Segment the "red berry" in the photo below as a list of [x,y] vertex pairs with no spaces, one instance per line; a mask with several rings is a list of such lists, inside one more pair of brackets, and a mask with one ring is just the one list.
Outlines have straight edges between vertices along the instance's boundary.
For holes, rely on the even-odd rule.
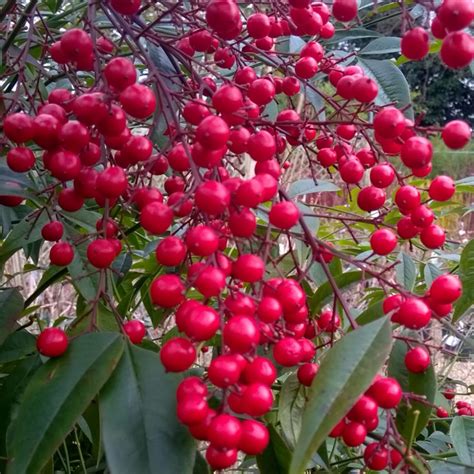
[[185,325],[185,332],[187,336],[196,341],[204,341],[213,337],[216,333],[220,326],[220,318],[218,313],[212,308],[203,305],[190,310],[187,317]]
[[61,38],[61,49],[69,60],[70,61],[74,61],[93,54],[93,45],[92,40],[89,34],[80,28],[73,28],[65,31]]
[[296,205],[289,201],[285,201],[274,204],[271,209],[269,215],[269,220],[271,224],[280,229],[287,230],[294,226],[298,221],[300,214],[299,210]]
[[409,59],[414,60],[421,60],[428,54],[429,50],[429,37],[427,32],[423,28],[419,27],[415,27],[403,35],[401,42],[401,51],[403,55]]
[[62,329],[54,327],[50,327],[43,330],[38,337],[36,343],[37,348],[39,352],[43,355],[47,357],[58,357],[65,353],[67,349],[68,345],[68,339],[65,333]]
[[198,209],[207,214],[212,215],[218,215],[224,212],[230,203],[230,192],[223,184],[217,181],[212,180],[203,183],[198,186],[195,195],[195,202]]
[[221,355],[213,359],[210,364],[208,371],[209,380],[216,386],[220,388],[224,388],[236,384],[239,380],[242,370],[242,368],[236,356],[237,355]]
[[443,41],[439,55],[443,63],[448,67],[452,69],[460,69],[468,66],[474,58],[474,38],[469,33],[462,31],[457,31],[455,32],[449,33]]
[[179,305],[184,299],[185,288],[178,275],[167,274],[158,277],[154,279],[150,287],[150,296],[153,304],[166,308],[170,308]]
[[370,172],[370,179],[373,185],[379,188],[387,188],[393,181],[395,177],[395,172],[392,166],[388,164],[380,164],[373,167]]
[[402,397],[402,390],[397,380],[389,377],[381,377],[373,383],[367,392],[367,394],[371,396],[381,408],[389,409],[394,408],[398,405]]
[[371,212],[381,208],[384,204],[386,199],[386,195],[383,190],[374,186],[368,186],[361,189],[357,197],[357,203],[360,209],[365,210],[363,211]]
[[421,373],[425,371],[429,366],[431,362],[430,356],[428,352],[424,347],[419,346],[409,350],[406,354],[404,359],[405,365],[408,370],[413,373]]
[[251,254],[241,254],[234,263],[232,269],[232,273],[235,278],[240,280],[244,282],[248,282],[253,283],[259,281],[264,277],[265,267],[263,260],[259,256]]
[[347,446],[355,447],[361,445],[364,441],[367,434],[367,430],[365,426],[361,423],[351,421],[345,425],[342,435],[343,440]]
[[370,420],[377,416],[378,410],[378,406],[374,399],[366,395],[362,395],[359,399],[351,409],[347,415],[349,419],[353,421],[357,421],[362,423],[368,420]]
[[204,422],[208,414],[209,409],[205,398],[197,394],[190,394],[177,402],[177,418],[184,424],[192,426]]
[[87,248],[87,257],[89,262],[95,267],[100,269],[107,268],[111,265],[116,256],[115,247],[108,239],[96,239],[89,244]]
[[437,11],[437,16],[439,20],[446,29],[453,31],[461,30],[469,26],[474,19],[474,6],[472,2],[467,2],[463,0],[444,0]]
[[443,127],[442,134],[442,138],[447,147],[455,150],[460,149],[464,147],[469,143],[471,136],[472,131],[468,123],[461,120],[455,120],[449,122]]
[[436,410],[436,416],[439,418],[444,418],[449,417],[449,415],[448,411],[444,408],[442,407],[438,407]]
[[276,152],[276,144],[274,136],[267,131],[263,130],[253,134],[248,138],[247,145],[247,151],[252,158],[253,159],[258,162],[265,161],[273,158]]
[[291,337],[285,337],[276,343],[273,348],[273,356],[276,362],[281,365],[285,367],[289,367],[293,366],[297,364],[301,361],[303,353],[301,345],[295,338]]
[[110,60],[103,69],[104,76],[109,86],[118,91],[121,91],[127,87],[134,84],[136,80],[137,73],[133,62],[126,58],[122,57],[117,57]]
[[462,284],[458,276],[449,274],[438,276],[432,283],[430,289],[430,297],[435,303],[444,304],[448,304],[452,303],[458,299],[462,294]]
[[127,176],[122,168],[118,166],[110,166],[100,173],[97,179],[96,187],[98,192],[107,198],[115,198],[119,197],[123,193],[124,193],[128,186]]
[[52,241],[52,242],[60,240],[62,238],[64,230],[62,223],[58,221],[53,221],[44,225],[41,230],[41,234],[43,238],[47,241]]
[[50,258],[51,264],[59,266],[67,266],[73,261],[74,257],[74,251],[72,247],[69,243],[60,241],[56,243],[52,246],[49,254]]
[[327,332],[331,333],[337,331],[341,324],[340,318],[338,314],[330,310],[326,310],[321,313],[317,320],[317,324],[321,331]]
[[140,216],[140,224],[145,230],[154,235],[159,235],[165,232],[171,225],[173,221],[173,212],[170,207],[156,200],[145,205],[141,211]]
[[254,420],[249,419],[241,421],[241,435],[238,446],[239,449],[249,455],[257,455],[263,453],[269,442],[269,433],[264,424]]
[[247,93],[249,99],[254,103],[260,106],[270,103],[273,99],[276,93],[275,87],[273,83],[270,79],[264,78],[252,80]]
[[271,409],[273,402],[273,397],[271,389],[265,384],[256,382],[248,385],[244,390],[241,398],[243,411],[247,414],[254,417],[259,417],[264,415]]
[[229,137],[229,128],[226,122],[221,118],[214,115],[211,115],[202,120],[196,130],[196,139],[202,146],[210,150],[215,150],[220,149],[225,146]]
[[223,335],[224,343],[230,348],[232,352],[241,353],[245,353],[249,351],[259,343],[260,335],[258,327],[255,320],[251,317],[246,315],[235,315],[224,325]]
[[145,336],[146,334],[146,330],[145,326],[141,321],[137,320],[130,320],[125,323],[123,327],[124,332],[126,333],[130,340],[134,344],[140,344]]
[[395,248],[397,244],[397,238],[391,230],[387,229],[379,229],[372,234],[370,240],[370,244],[372,249],[376,254],[381,255],[387,255],[392,252]]
[[230,449],[221,449],[214,447],[212,444],[207,447],[205,456],[207,461],[211,467],[215,470],[220,470],[225,469],[233,465],[237,460],[237,449],[232,448]]
[[298,368],[297,375],[298,379],[301,384],[309,387],[312,384],[313,380],[317,373],[319,368],[319,365],[315,363],[306,363]]
[[120,95],[120,102],[124,110],[133,117],[139,119],[144,119],[151,115],[155,111],[156,105],[156,100],[154,92],[147,86],[140,84],[134,84],[125,88]]
[[377,442],[374,442],[367,445],[364,451],[364,460],[368,468],[374,470],[383,470],[387,467],[389,459],[389,451],[382,444]]
[[194,362],[196,358],[196,352],[192,343],[184,338],[176,337],[167,341],[162,347],[160,353],[160,359],[167,372],[181,372],[187,370]]
[[211,422],[208,429],[208,439],[215,447],[222,448],[236,448],[239,443],[241,435],[241,430],[240,421],[234,416],[226,414],[221,414],[214,417]]
[[445,176],[438,176],[433,179],[430,185],[428,191],[430,198],[436,201],[446,201],[450,199],[454,195],[455,191],[455,184],[451,177]]
[[400,156],[405,166],[412,168],[419,168],[427,165],[431,161],[433,154],[433,147],[430,141],[423,137],[414,136],[408,139],[402,146]]
[[35,163],[35,155],[29,148],[25,147],[15,147],[10,150],[7,154],[7,158],[6,159],[8,167],[12,170],[19,173],[26,172],[30,170],[34,167]]
[[406,299],[400,306],[398,312],[398,319],[401,324],[410,329],[419,329],[425,327],[429,322],[431,318],[431,310],[423,300],[415,297],[411,297]]
[[446,237],[445,232],[441,227],[435,224],[430,225],[421,230],[420,237],[421,242],[428,248],[431,249],[441,248],[444,245]]
[[253,361],[246,365],[242,375],[245,382],[249,384],[251,383],[258,382],[266,384],[269,386],[273,384],[277,376],[277,372],[275,367],[272,362],[268,358],[258,356],[253,359]]
[[159,263],[163,265],[170,266],[176,266],[182,263],[186,255],[186,248],[183,242],[179,237],[173,236],[168,236],[161,241],[158,245],[156,249],[156,258]]
[[405,118],[402,112],[392,106],[384,108],[376,114],[373,123],[375,132],[384,138],[389,139],[395,138],[401,135],[405,129],[406,125]]
[[414,187],[409,185],[405,185],[400,187],[397,191],[395,195],[395,202],[399,208],[402,213],[406,214],[408,213],[420,205],[421,200],[421,196],[419,191]]
[[232,113],[237,111],[244,105],[242,93],[241,94],[240,89],[233,85],[225,84],[218,89],[212,96],[212,102],[214,106],[219,113]]
[[335,18],[339,21],[344,22],[348,22],[356,18],[358,8],[356,0],[334,0],[332,8],[332,13]]

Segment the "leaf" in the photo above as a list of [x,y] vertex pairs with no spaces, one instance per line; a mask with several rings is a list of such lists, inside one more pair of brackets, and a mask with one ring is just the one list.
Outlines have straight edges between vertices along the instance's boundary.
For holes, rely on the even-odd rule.
[[400,263],[397,264],[395,268],[396,270],[396,278],[399,283],[405,288],[410,291],[413,290],[415,284],[417,273],[416,265],[411,257],[404,252],[400,252],[398,259]]
[[4,342],[8,335],[12,332],[15,327],[17,319],[20,317],[24,306],[24,300],[17,288],[9,288],[0,291],[0,346]]
[[337,44],[345,41],[349,41],[362,39],[367,38],[376,38],[382,36],[381,34],[375,31],[362,28],[351,28],[350,30],[346,29],[341,30],[337,30],[332,38],[321,42],[325,45],[333,44]]
[[453,444],[459,459],[461,462],[470,466],[474,467],[474,417],[457,416],[452,422],[450,429],[450,434]]
[[408,83],[403,74],[395,64],[389,60],[379,60],[362,58],[358,58],[358,63],[363,69],[366,75],[370,77],[376,81],[379,87],[379,93],[375,103],[378,105],[383,105],[394,102],[399,109],[407,107],[404,112],[407,118],[413,119],[414,115],[413,109],[411,105],[410,89]]
[[[319,312],[328,301],[328,300],[334,296],[333,289],[329,281],[322,284],[313,295],[310,301],[310,306],[313,312]],[[358,282],[362,279],[363,275],[362,271],[349,271],[334,277],[335,283],[339,289],[346,287]]]
[[[408,372],[404,362],[405,355],[407,351],[407,345],[402,341],[399,340],[395,342],[388,364],[388,375],[397,379],[401,386],[404,392],[410,392],[419,395],[424,395],[429,403],[433,403],[437,391],[436,376],[432,365],[424,373],[418,374]],[[397,410],[397,426],[401,435],[408,441],[413,435],[415,439],[417,435],[421,432],[428,422],[432,411],[431,406],[418,402],[410,401],[410,406],[405,403],[401,404]],[[417,410],[420,415],[416,415]]]
[[319,181],[316,183],[311,177],[306,179],[302,179],[292,183],[288,191],[288,195],[293,198],[297,196],[302,195],[324,192],[334,192],[339,190],[340,188],[331,182],[325,181]]
[[0,364],[3,364],[24,358],[32,354],[36,351],[36,338],[27,331],[24,330],[14,332],[8,336],[4,342],[0,347]]
[[369,44],[359,51],[358,55],[374,55],[396,53],[400,53],[400,48],[401,38],[397,37],[380,37],[370,42]]
[[427,287],[430,287],[434,279],[443,274],[443,271],[438,268],[439,267],[429,262],[425,264],[424,271],[424,279]]
[[270,441],[264,452],[256,457],[258,467],[260,471],[260,474],[288,474],[291,456],[291,452],[279,433],[272,424],[268,426],[270,437]]
[[86,409],[110,376],[120,359],[124,346],[124,339],[120,334],[104,332],[100,333],[90,333],[72,341],[65,355],[59,358],[48,360],[33,376],[25,391],[15,419],[9,427],[7,435],[7,451],[9,459],[6,474],[23,474],[27,472],[39,472],[60,445],[71,430],[79,417]]
[[305,392],[305,387],[299,382],[295,372],[285,380],[282,386],[279,397],[278,414],[278,418],[282,429],[282,433],[290,448],[294,448],[296,444],[300,431],[301,427],[303,411],[306,403]]
[[364,325],[371,322],[376,320],[384,316],[383,309],[383,301],[378,301],[370,306],[357,317],[356,322],[360,325]]
[[99,403],[104,446],[109,470],[115,474],[128,474],[132,473],[183,474],[192,473],[195,455],[195,445],[187,429],[176,419],[176,390],[180,378],[172,374],[166,374],[156,354],[132,345],[127,345],[120,363],[115,372],[100,394]]
[[211,471],[209,466],[206,461],[202,455],[199,451],[196,451],[195,458],[195,460],[193,470],[193,474],[211,474]]
[[453,318],[453,323],[459,320],[464,313],[471,307],[474,302],[474,240],[471,240],[465,247],[462,252],[459,267],[459,273],[463,286],[463,294],[456,303]]
[[311,458],[324,441],[332,429],[354,404],[362,393],[369,387],[376,375],[383,365],[390,351],[392,344],[391,324],[388,318],[383,318],[360,328],[348,334],[330,349],[320,365],[318,373],[312,384],[303,418],[301,431],[291,462],[290,474],[301,474],[306,468]]
[[25,303],[25,307],[27,307],[40,295],[48,288],[53,284],[60,280],[64,276],[67,274],[67,269],[62,267],[51,265],[47,269],[43,274],[39,282],[37,287],[33,293],[26,299]]

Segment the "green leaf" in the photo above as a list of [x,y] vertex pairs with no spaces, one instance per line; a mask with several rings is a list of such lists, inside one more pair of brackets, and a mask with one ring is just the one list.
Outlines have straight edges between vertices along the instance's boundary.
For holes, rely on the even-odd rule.
[[313,179],[310,178],[306,179],[302,179],[292,183],[288,191],[288,195],[291,197],[295,197],[301,195],[317,193],[324,192],[334,192],[339,190],[340,188],[331,182],[325,181],[318,181],[316,184]]
[[430,287],[434,279],[443,274],[443,271],[440,269],[435,265],[429,262],[425,264],[424,271],[424,279],[427,287]]
[[345,41],[349,41],[362,39],[367,38],[376,38],[382,36],[381,34],[375,31],[362,28],[353,28],[349,29],[337,30],[332,38],[321,42],[325,45],[333,44],[337,44]]
[[318,373],[312,384],[303,418],[301,431],[291,462],[290,474],[300,474],[304,472],[311,458],[324,441],[332,429],[354,404],[362,393],[369,387],[375,376],[381,368],[390,352],[392,341],[391,325],[388,318],[383,318],[360,328],[348,334],[331,348],[321,363]]
[[25,303],[25,307],[27,307],[40,295],[48,288],[55,283],[64,277],[67,273],[67,269],[62,267],[51,265],[47,269],[43,274],[39,282],[37,287],[33,293],[26,299]]
[[[424,373],[418,374],[408,372],[404,362],[405,355],[407,351],[407,346],[403,341],[397,340],[394,345],[388,364],[388,375],[397,379],[401,386],[404,392],[410,392],[419,395],[423,395],[429,403],[433,403],[437,391],[436,376],[432,365]],[[397,408],[397,426],[401,435],[408,441],[412,436],[416,437],[428,423],[432,410],[431,406],[415,401],[410,401],[410,405],[403,403]],[[415,412],[419,412],[418,416]]]
[[193,471],[193,474],[211,474],[211,472],[210,468],[208,464],[202,455],[199,451],[196,451],[195,460]]
[[383,309],[383,301],[378,301],[370,306],[358,316],[356,320],[359,325],[364,325],[368,323],[372,322],[384,316]]
[[0,291],[0,346],[4,342],[8,335],[12,332],[15,327],[17,319],[20,317],[24,306],[24,300],[17,288],[8,288]]
[[402,108],[409,106],[404,112],[407,118],[413,119],[414,115],[413,109],[411,106],[411,101],[409,85],[403,74],[395,64],[389,60],[379,60],[362,58],[358,58],[358,63],[363,69],[366,75],[370,77],[376,81],[379,87],[379,93],[375,103],[378,105],[384,105],[390,103],[395,103],[398,108]]
[[[329,281],[321,285],[313,295],[311,298],[310,306],[313,312],[319,312],[328,301],[334,296],[333,289]],[[334,277],[335,282],[340,290],[341,289],[349,286],[360,281],[364,274],[360,271],[350,271],[341,274]]]
[[76,422],[108,379],[118,363],[124,348],[124,339],[120,334],[104,332],[100,333],[90,333],[72,341],[66,353],[62,357],[48,360],[33,376],[25,391],[15,419],[10,426],[7,435],[7,451],[9,459],[6,474],[23,474],[29,472],[39,472],[63,441]]
[[272,424],[268,426],[270,437],[270,442],[262,454],[256,457],[258,467],[260,471],[260,474],[288,474],[291,457],[291,452],[279,433]]
[[399,53],[401,40],[399,37],[383,37],[372,40],[369,44],[359,51],[358,55],[378,55],[394,53]]
[[453,323],[459,320],[467,310],[471,307],[474,302],[474,240],[471,240],[466,246],[462,252],[459,267],[459,273],[463,286],[463,294],[456,303],[453,318]]
[[450,435],[459,460],[463,463],[474,467],[474,417],[469,417],[459,416],[454,418],[450,428]]
[[115,474],[122,474],[138,473],[142,474],[155,473],[159,474],[192,473],[195,455],[195,445],[187,429],[176,419],[176,390],[180,378],[172,374],[166,374],[156,354],[132,345],[127,345],[120,363],[115,372],[100,394],[99,402],[104,446],[109,470]]
[[399,262],[396,266],[396,278],[399,283],[405,288],[410,291],[413,290],[415,284],[417,273],[417,269],[415,263],[411,257],[404,252],[400,252],[398,259]]
[[8,336],[4,342],[0,347],[0,364],[4,364],[10,362],[27,357],[36,351],[36,338],[26,330],[22,330],[14,332]]
[[278,419],[281,425],[282,433],[290,448],[294,448],[296,444],[301,428],[302,418],[306,401],[305,394],[305,387],[299,382],[295,372],[287,377],[282,386],[279,397],[278,414]]

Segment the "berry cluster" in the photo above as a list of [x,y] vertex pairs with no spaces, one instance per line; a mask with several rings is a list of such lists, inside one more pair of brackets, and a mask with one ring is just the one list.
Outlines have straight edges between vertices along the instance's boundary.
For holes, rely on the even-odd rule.
[[[4,134],[12,145],[5,160],[12,171],[22,173],[35,170],[49,178],[48,223],[40,230],[44,240],[51,242],[50,260],[53,265],[68,266],[74,261],[77,242],[68,235],[63,212],[74,213],[92,202],[103,212],[94,232],[88,233],[87,260],[102,277],[122,251],[126,235],[120,213],[131,213],[149,236],[160,236],[155,252],[156,263],[165,270],[152,280],[148,293],[152,304],[173,319],[179,333],[161,346],[160,359],[167,372],[185,372],[199,361],[204,368],[203,376],[186,376],[177,389],[177,416],[197,440],[209,442],[205,456],[213,469],[224,469],[236,463],[239,450],[249,455],[261,454],[269,442],[269,431],[260,419],[271,410],[274,398],[273,386],[282,368],[295,368],[300,384],[310,387],[318,375],[316,336],[327,347],[341,332],[343,316],[334,307],[310,316],[303,272],[282,277],[272,251],[297,235],[311,248],[312,259],[326,269],[335,255],[344,259],[344,253],[311,235],[299,206],[288,195],[282,183],[289,149],[300,147],[308,153],[310,167],[322,169],[352,191],[358,186],[357,206],[374,220],[369,245],[376,256],[390,255],[401,240],[418,238],[426,249],[438,249],[445,244],[445,232],[435,221],[432,203],[450,200],[455,191],[454,181],[446,175],[433,178],[427,190],[409,184],[412,177],[428,177],[434,150],[429,137],[439,132],[446,146],[456,150],[466,146],[472,133],[467,123],[455,120],[438,129],[427,129],[410,120],[395,106],[377,106],[378,84],[358,65],[341,66],[341,61],[326,52],[320,41],[334,36],[333,21],[348,22],[357,18],[357,0],[334,0],[331,11],[325,3],[302,0],[290,0],[283,11],[252,13],[244,22],[238,5],[231,0],[210,0],[198,25],[190,25],[176,44],[175,54],[189,65],[204,52],[219,69],[235,69],[232,74],[183,78],[177,116],[167,124],[168,147],[159,147],[150,139],[152,126],[147,120],[166,100],[167,88],[156,94],[151,86],[137,82],[139,75],[132,59],[111,56],[116,46],[103,36],[94,42],[89,33],[79,27],[68,30],[48,49],[53,60],[65,69],[96,72],[96,84],[75,93],[63,88],[54,89],[33,116],[22,112],[11,113],[4,119]],[[459,277],[447,273],[436,278],[424,296],[396,289],[383,300],[383,310],[396,325],[415,330],[426,327],[432,319],[446,317],[463,291]],[[397,380],[380,376],[330,433],[352,447],[360,446],[378,425],[378,409],[395,410],[403,395]],[[461,0],[444,0],[433,23],[433,35],[446,34],[440,55],[449,68],[467,65],[473,57],[472,37],[462,31],[474,18],[474,8]],[[314,88],[310,80],[322,73],[335,94],[325,98],[337,112],[336,120],[320,122],[290,101],[305,88]],[[364,460],[369,469],[395,468],[403,458],[385,437],[365,447]],[[290,35],[311,36],[299,52],[277,63],[273,71],[257,70],[255,61],[262,52],[276,62],[275,42]],[[44,356],[57,357],[67,350],[68,338],[60,328],[47,328],[38,336],[37,348]],[[428,53],[428,34],[417,27],[403,36],[402,51],[410,59],[420,59]],[[409,348],[404,362],[411,373],[422,373],[431,365],[430,352],[422,345]],[[143,323],[133,319],[120,325],[133,344],[140,344],[147,332]],[[110,5],[118,14],[134,17],[142,6],[140,0],[111,0]],[[392,191],[400,217],[395,226],[385,223]],[[239,177],[235,171],[246,154],[256,173]],[[270,121],[266,107],[276,100],[289,104]],[[22,203],[22,197],[1,196],[1,204],[14,206]],[[213,358],[198,357],[212,345]],[[461,406],[458,413],[467,414],[471,407]],[[374,115],[373,125],[365,120],[369,113]]]

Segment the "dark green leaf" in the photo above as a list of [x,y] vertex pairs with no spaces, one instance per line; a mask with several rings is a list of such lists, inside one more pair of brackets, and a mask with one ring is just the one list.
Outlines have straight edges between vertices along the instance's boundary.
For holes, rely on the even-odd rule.
[[187,430],[176,418],[176,390],[180,378],[172,374],[166,374],[156,353],[131,345],[127,345],[119,366],[100,394],[100,412],[104,446],[109,468],[115,474],[146,473],[169,474],[178,473],[182,474],[191,473],[193,469],[195,450],[195,445]]
[[306,401],[305,394],[305,388],[298,380],[296,374],[291,374],[284,382],[281,389],[279,397],[278,414],[278,419],[281,425],[282,433],[290,448],[295,446],[301,429],[302,417]]
[[270,435],[270,441],[267,447],[262,454],[257,456],[257,464],[261,474],[288,474],[291,457],[291,452],[278,432],[273,425],[269,425],[268,427]]
[[193,471],[193,474],[211,474],[211,471],[209,466],[204,458],[199,451],[196,451],[195,460]]
[[358,316],[356,321],[360,325],[364,325],[371,322],[376,320],[384,316],[383,309],[382,305],[383,305],[382,301],[378,301],[370,306]]
[[410,89],[408,83],[399,68],[389,60],[376,60],[372,59],[358,58],[358,62],[368,76],[375,80],[379,86],[379,93],[376,102],[379,106],[394,102],[398,108],[402,108],[409,106],[404,112],[407,118],[413,119],[414,114],[411,105]]
[[471,307],[474,302],[474,240],[471,240],[466,246],[462,253],[459,268],[459,275],[463,284],[463,293],[455,305],[455,309],[453,319],[453,323],[460,319],[467,310]]
[[321,363],[318,373],[312,384],[305,410],[300,435],[292,458],[290,474],[301,474],[306,468],[311,458],[324,441],[331,430],[354,404],[362,393],[370,386],[374,377],[381,368],[390,352],[392,341],[391,325],[388,319],[384,318],[364,326],[348,334],[331,348]]
[[454,418],[450,428],[450,435],[455,449],[459,459],[462,463],[472,466],[474,469],[474,418],[462,416],[459,416]]
[[9,427],[7,435],[7,451],[9,459],[7,474],[23,474],[27,472],[39,472],[63,441],[79,417],[86,409],[110,376],[120,359],[124,346],[124,339],[118,333],[90,333],[72,341],[65,355],[56,359],[51,359],[36,372],[27,387],[21,401],[16,418]]
[[0,364],[4,364],[10,362],[20,359],[32,354],[36,351],[36,338],[31,334],[25,330],[23,330],[14,332],[7,337],[0,349]]
[[324,45],[340,43],[344,41],[349,41],[362,39],[367,38],[376,38],[382,36],[381,34],[376,31],[362,28],[353,28],[349,29],[337,30],[332,38],[328,40],[323,41]]
[[405,288],[410,291],[414,288],[415,283],[416,279],[417,271],[415,263],[411,257],[404,252],[400,252],[398,259],[399,262],[396,267],[396,278],[399,283]]
[[378,38],[370,42],[369,44],[359,51],[359,55],[380,55],[385,54],[396,53],[400,52],[400,47],[401,39],[397,37],[389,37],[384,37]]
[[[320,286],[311,298],[310,306],[313,312],[319,312],[326,303],[334,296],[333,289],[329,281]],[[334,277],[335,282],[340,289],[347,287],[353,284],[359,282],[362,278],[364,274],[360,271],[351,271],[340,274]]]
[[[424,373],[418,374],[408,372],[404,362],[405,355],[407,351],[407,345],[402,341],[396,341],[389,359],[388,366],[388,372],[389,376],[396,378],[404,391],[424,396],[429,403],[433,403],[437,391],[436,376],[432,365]],[[405,403],[401,404],[397,410],[397,425],[400,433],[406,440],[410,440],[412,436],[416,437],[428,423],[432,410],[431,406],[418,402],[410,401],[410,405]]]
[[24,306],[24,300],[17,288],[8,288],[0,291],[0,346],[4,342],[8,335],[12,332],[15,327],[17,319],[20,317]]

